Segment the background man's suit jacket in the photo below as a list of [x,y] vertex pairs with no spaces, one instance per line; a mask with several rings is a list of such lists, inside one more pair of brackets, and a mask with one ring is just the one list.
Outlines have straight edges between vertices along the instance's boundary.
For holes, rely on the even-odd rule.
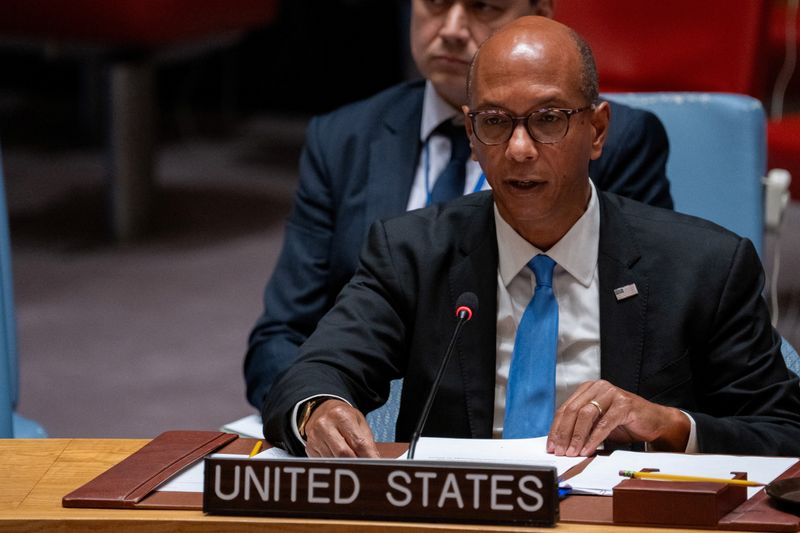
[[[368,229],[375,220],[405,213],[420,149],[419,135],[424,87],[423,81],[395,86],[373,97],[312,120],[308,128],[306,145],[300,161],[300,178],[293,212],[288,221],[282,252],[264,295],[264,312],[251,332],[245,366],[249,402],[259,408],[276,376],[296,359],[298,349],[332,305],[338,293],[355,271],[359,253]],[[653,114],[612,103],[611,127],[602,157],[590,164],[590,175],[599,189],[614,192],[660,207],[673,208],[665,171],[668,146],[665,129]]]
[[[800,455],[800,388],[797,377],[787,370],[780,353],[780,338],[771,326],[762,293],[763,271],[751,242],[709,222],[631,201],[613,194],[599,193],[601,222],[598,258],[602,378],[656,403],[679,407],[696,419],[700,452]],[[424,434],[435,436],[491,438],[495,380],[497,247],[491,192],[472,194],[441,207],[419,210],[372,226],[357,273],[302,348],[299,359],[274,386],[263,410],[266,439],[302,454],[303,450],[289,430],[289,417],[294,404],[314,394],[339,394],[366,413],[386,400],[390,379],[405,377],[396,437],[401,441],[410,437],[455,324],[454,305],[461,292],[473,291],[481,305],[473,320],[467,324],[445,374]],[[613,289],[635,283],[639,294],[617,302]]]

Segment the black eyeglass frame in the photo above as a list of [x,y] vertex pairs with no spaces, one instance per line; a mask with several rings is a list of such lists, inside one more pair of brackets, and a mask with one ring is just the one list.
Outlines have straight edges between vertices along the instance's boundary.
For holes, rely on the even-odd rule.
[[[510,140],[519,123],[523,123],[528,134],[535,142],[542,144],[554,144],[559,142],[565,138],[569,130],[571,116],[596,107],[592,104],[579,108],[543,108],[532,112],[526,116],[514,116],[504,111],[496,109],[491,109],[467,112],[467,115],[470,119],[473,131],[477,139],[483,144],[489,146],[495,146],[503,144]],[[542,141],[536,138],[529,127],[529,120],[535,115],[555,111],[560,112],[567,116],[567,125],[561,137],[552,141]],[[512,126],[507,137],[501,141],[488,143],[479,137],[476,121],[476,117],[489,114],[501,115],[509,118],[512,122]]]

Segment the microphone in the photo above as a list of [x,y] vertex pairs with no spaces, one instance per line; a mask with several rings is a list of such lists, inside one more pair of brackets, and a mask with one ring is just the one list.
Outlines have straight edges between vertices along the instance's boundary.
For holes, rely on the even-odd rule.
[[410,441],[408,455],[409,460],[414,459],[415,449],[425,424],[428,418],[431,407],[439,388],[441,379],[453,350],[454,346],[464,324],[472,319],[474,313],[478,308],[478,298],[473,292],[465,292],[460,295],[456,301],[456,308],[455,312],[458,320],[453,334],[447,349],[442,359],[422,412]]

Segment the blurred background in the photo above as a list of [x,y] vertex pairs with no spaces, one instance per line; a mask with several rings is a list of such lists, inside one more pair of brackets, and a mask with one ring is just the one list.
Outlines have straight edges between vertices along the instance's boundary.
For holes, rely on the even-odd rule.
[[[394,0],[254,0],[196,3],[174,0],[133,1],[141,20],[122,10],[128,26],[104,13],[105,1],[8,0],[0,4],[0,144],[9,216],[20,374],[18,412],[41,423],[52,437],[151,437],[167,429],[213,429],[252,412],[245,399],[241,368],[248,334],[261,309],[261,292],[280,251],[284,220],[290,210],[305,127],[309,117],[372,94],[415,75],[408,53],[408,3]],[[785,214],[779,237],[767,235],[763,257],[770,276],[780,267],[774,291],[781,308],[779,331],[796,346],[800,345],[800,252],[800,194],[796,193]],[[773,87],[785,60],[790,1],[760,2],[765,10],[757,37],[731,34],[756,41],[757,83],[751,91],[774,116]],[[800,112],[800,82],[794,73],[781,100],[781,116]],[[722,1],[719,9],[734,10],[736,2]]]

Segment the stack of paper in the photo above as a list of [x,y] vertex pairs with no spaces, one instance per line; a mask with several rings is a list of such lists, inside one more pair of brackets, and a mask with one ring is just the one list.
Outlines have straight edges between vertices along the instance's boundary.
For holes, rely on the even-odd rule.
[[[700,455],[669,453],[644,453],[624,451],[616,451],[608,456],[598,456],[579,474],[566,481],[572,486],[574,493],[612,495],[614,486],[623,480],[619,475],[620,470],[638,471],[644,469],[656,469],[664,473],[679,475],[721,478],[732,478],[732,472],[746,472],[749,480],[765,483],[769,483],[797,462],[797,458],[714,455]],[[748,498],[751,497],[764,487],[748,487]]]
[[482,463],[498,463],[556,467],[559,477],[568,470],[586,459],[585,457],[558,457],[546,452],[546,437],[542,437],[527,439],[460,439],[424,437],[419,440],[415,452],[415,460],[452,461],[464,461]]
[[252,414],[227,424],[221,427],[220,430],[230,433],[235,433],[245,437],[247,437],[263,439],[263,428],[261,416],[257,414]]

